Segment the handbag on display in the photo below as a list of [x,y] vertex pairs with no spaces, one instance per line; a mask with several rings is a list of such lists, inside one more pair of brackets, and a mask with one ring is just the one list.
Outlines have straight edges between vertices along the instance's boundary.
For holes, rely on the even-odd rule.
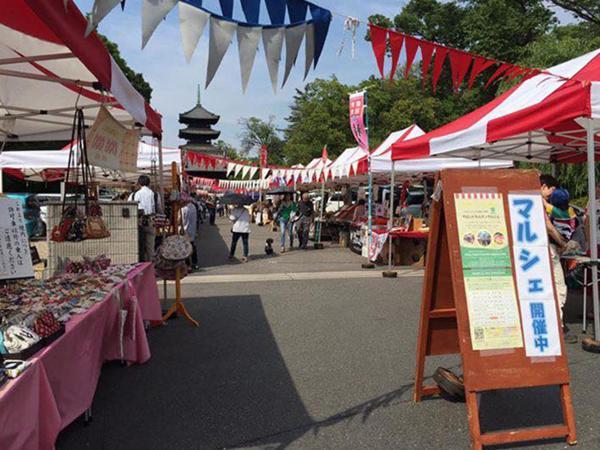
[[180,235],[173,235],[167,237],[160,246],[158,252],[161,257],[167,260],[174,261],[184,260],[188,258],[192,255],[193,249],[192,244],[186,236]]
[[96,201],[91,201],[88,210],[88,214],[86,218],[86,235],[87,239],[101,239],[105,238],[110,237],[110,232],[107,226],[102,217],[102,211],[100,206]]

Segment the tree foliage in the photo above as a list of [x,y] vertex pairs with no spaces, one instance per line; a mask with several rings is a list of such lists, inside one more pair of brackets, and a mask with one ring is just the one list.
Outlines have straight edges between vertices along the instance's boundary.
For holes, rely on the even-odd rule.
[[572,13],[577,17],[583,20],[591,23],[600,28],[600,2],[597,0],[549,0],[554,4]]
[[264,121],[258,117],[243,118],[239,121],[242,128],[240,135],[241,143],[241,156],[247,159],[257,159],[260,149],[263,145],[267,147],[269,164],[283,164],[283,158],[282,152],[283,148],[283,143],[278,130],[274,122],[274,116],[270,116],[268,120]]

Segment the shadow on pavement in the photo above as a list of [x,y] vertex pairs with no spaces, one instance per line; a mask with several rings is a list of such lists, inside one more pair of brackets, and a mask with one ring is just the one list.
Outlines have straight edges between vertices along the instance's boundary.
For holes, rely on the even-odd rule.
[[94,403],[94,421],[88,428],[77,422],[62,432],[57,443],[58,450],[81,449],[193,449],[222,448],[270,435],[264,442],[270,446],[284,447],[302,435],[303,431],[286,436],[286,442],[280,442],[276,436],[282,430],[289,430],[312,421],[297,391],[271,330],[259,296],[247,296],[202,298],[186,304],[190,313],[200,321],[200,328],[195,328],[182,320],[169,321],[169,325],[150,330],[152,358],[146,365],[125,369],[116,364],[105,365]]

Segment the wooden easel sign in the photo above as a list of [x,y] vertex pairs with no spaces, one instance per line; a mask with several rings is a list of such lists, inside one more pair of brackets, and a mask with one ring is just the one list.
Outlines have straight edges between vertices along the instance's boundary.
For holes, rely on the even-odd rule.
[[[423,386],[425,360],[427,356],[461,353],[463,373],[471,436],[474,450],[488,445],[564,437],[570,445],[577,442],[569,382],[569,373],[554,285],[543,206],[537,173],[533,171],[505,169],[493,170],[449,169],[441,172],[436,181],[435,200],[432,204],[431,219],[418,341],[414,399],[419,402],[422,397],[439,393],[437,385]],[[477,393],[493,390],[523,388],[559,385],[564,420],[562,424],[488,433],[481,433]]]

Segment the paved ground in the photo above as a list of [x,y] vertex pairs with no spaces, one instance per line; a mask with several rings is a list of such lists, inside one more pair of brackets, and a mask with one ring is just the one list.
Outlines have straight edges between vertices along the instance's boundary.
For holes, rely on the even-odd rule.
[[[94,421],[88,428],[77,422],[62,432],[57,445],[58,450],[83,449],[216,449],[221,448],[368,449],[406,448],[417,449],[457,449],[470,448],[465,404],[436,399],[414,404],[411,399],[417,326],[422,279],[419,271],[403,270],[400,279],[382,279],[378,273],[360,270],[361,259],[347,250],[330,248],[320,251],[295,251],[269,259],[260,256],[268,232],[257,228],[252,237],[252,253],[257,256],[245,264],[225,264],[228,226],[222,222],[219,227],[202,228],[203,271],[185,279],[183,291],[188,309],[202,324],[195,329],[180,319],[148,332],[153,358],[143,366],[123,368],[115,364],[105,365],[94,405]],[[553,389],[538,389],[534,391],[497,392],[481,397],[482,421],[486,430],[560,421],[560,407]],[[598,422],[600,357],[582,352],[578,346],[570,345],[569,354],[580,449],[600,449],[600,426]],[[437,365],[458,368],[458,358],[452,357],[431,361],[426,373],[431,374]],[[556,441],[527,448],[564,449],[564,442]]]

